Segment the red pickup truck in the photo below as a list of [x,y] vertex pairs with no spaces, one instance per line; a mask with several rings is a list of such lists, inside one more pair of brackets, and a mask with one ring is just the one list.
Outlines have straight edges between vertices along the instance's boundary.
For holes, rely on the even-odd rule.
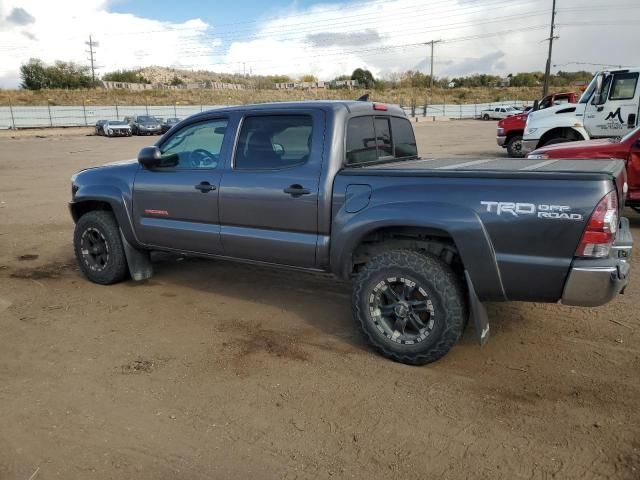
[[628,192],[626,204],[640,213],[640,126],[623,137],[608,138],[562,143],[542,147],[531,152],[526,158],[552,161],[556,159],[622,159],[626,161]]
[[[525,157],[522,151],[522,140],[526,122],[529,111],[502,119],[498,123],[496,140],[499,146],[506,148],[510,157],[519,158]],[[534,104],[533,110],[539,110],[563,103],[577,103],[578,95],[574,92],[557,93],[550,94],[545,97],[536,105]]]

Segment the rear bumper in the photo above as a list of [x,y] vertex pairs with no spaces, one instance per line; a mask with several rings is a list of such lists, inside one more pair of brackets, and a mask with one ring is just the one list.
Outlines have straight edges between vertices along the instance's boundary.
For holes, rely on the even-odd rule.
[[616,242],[612,248],[609,258],[599,260],[593,259],[579,259],[575,260],[570,270],[564,289],[561,301],[562,304],[569,305],[593,307],[605,304],[614,299],[618,294],[623,292],[629,281],[630,267],[630,259],[632,251],[633,242],[630,232],[628,219],[621,217],[620,228]]
[[506,140],[506,136],[497,136],[496,139],[498,146],[503,147],[505,146]]

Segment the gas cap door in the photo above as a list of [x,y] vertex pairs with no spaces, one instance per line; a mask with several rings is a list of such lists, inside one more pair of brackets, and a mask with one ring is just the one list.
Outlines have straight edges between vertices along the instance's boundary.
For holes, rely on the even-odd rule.
[[370,185],[362,184],[349,184],[346,189],[346,196],[345,209],[347,213],[355,213],[364,209],[369,203],[372,191]]

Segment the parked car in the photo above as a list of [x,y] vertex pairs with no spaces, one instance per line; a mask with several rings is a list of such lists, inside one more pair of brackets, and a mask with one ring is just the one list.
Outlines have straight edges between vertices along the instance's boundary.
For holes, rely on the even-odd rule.
[[190,117],[150,147],[142,148],[137,159],[84,170],[72,176],[70,211],[75,223],[74,250],[80,269],[89,280],[101,284],[119,283],[129,275],[135,280],[149,279],[153,271],[149,251],[158,250],[322,273],[352,282],[352,313],[368,342],[383,355],[403,363],[422,364],[441,359],[458,340],[468,319],[474,324],[480,342],[488,340],[489,322],[482,302],[513,300],[599,306],[611,300],[627,286],[632,245],[628,220],[619,216],[625,200],[625,170],[623,161],[566,161],[561,170],[537,160],[524,160],[516,167],[509,159],[419,159],[412,126],[400,107],[368,102],[322,102],[318,101],[238,106],[208,111]]
[[637,126],[640,106],[640,89],[638,85],[640,67],[615,70],[608,70],[596,73],[589,85],[575,105],[560,105],[534,112],[528,115],[522,146],[525,154],[543,146],[566,142],[600,138],[624,136]]
[[159,120],[152,116],[146,115],[136,115],[125,117],[125,120],[130,126],[134,135],[148,135],[161,134],[161,125]]
[[483,120],[497,119],[501,119],[521,113],[513,107],[507,106],[509,107],[498,107],[482,110],[480,113],[480,115]]
[[104,131],[103,127],[107,120],[98,120],[95,125],[95,135],[104,135]]
[[626,163],[628,191],[627,205],[640,212],[640,126],[623,137],[609,138],[557,144],[539,148],[528,155],[529,159],[541,160],[558,159],[623,159]]
[[170,117],[172,118],[167,118],[162,124],[162,133],[165,133],[171,129],[172,127],[180,122],[180,118]]
[[103,131],[105,135],[110,137],[121,136],[132,136],[132,130],[128,123],[125,121],[110,120],[105,122],[102,126]]
[[507,149],[508,155],[515,158],[523,158],[525,154],[522,149],[522,141],[528,113],[532,111],[542,110],[557,105],[577,102],[578,97],[575,92],[564,92],[560,93],[553,93],[546,96],[540,101],[534,103],[534,106],[526,108],[524,112],[503,119],[498,122],[496,140],[498,145]]

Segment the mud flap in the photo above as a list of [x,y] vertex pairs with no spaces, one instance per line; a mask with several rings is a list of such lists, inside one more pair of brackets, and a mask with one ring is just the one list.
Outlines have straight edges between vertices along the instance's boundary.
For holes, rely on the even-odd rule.
[[467,284],[469,305],[469,312],[470,318],[473,322],[476,332],[477,338],[481,346],[485,344],[489,337],[490,328],[489,325],[487,312],[484,306],[477,296],[470,277],[468,271],[465,269],[465,279]]
[[142,281],[151,278],[153,274],[153,269],[149,252],[145,250],[140,250],[133,247],[126,239],[121,230],[120,231],[121,237],[129,270],[131,277],[134,281]]

